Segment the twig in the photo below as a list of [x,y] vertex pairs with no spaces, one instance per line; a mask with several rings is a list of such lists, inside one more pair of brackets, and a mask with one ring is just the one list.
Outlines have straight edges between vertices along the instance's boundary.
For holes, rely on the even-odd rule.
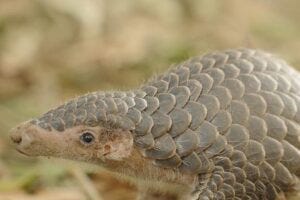
[[81,185],[83,189],[89,197],[92,200],[103,200],[103,199],[97,190],[94,185],[91,181],[83,171],[77,167],[72,167],[70,170],[73,176],[78,180]]

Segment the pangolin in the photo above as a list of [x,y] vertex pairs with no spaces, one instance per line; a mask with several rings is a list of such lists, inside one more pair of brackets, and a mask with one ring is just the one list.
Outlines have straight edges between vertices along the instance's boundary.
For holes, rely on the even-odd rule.
[[291,191],[299,191],[300,156],[300,74],[284,61],[264,51],[248,49],[234,49],[211,53],[198,57],[194,57],[172,67],[165,73],[156,76],[140,87],[129,91],[92,92],[73,99],[51,110],[39,117],[25,122],[12,130],[11,137],[19,152],[31,156],[43,156],[58,157],[94,163],[136,181],[141,192],[140,199],[164,199],[167,194],[172,194],[175,199],[207,200],[212,199],[275,199]]

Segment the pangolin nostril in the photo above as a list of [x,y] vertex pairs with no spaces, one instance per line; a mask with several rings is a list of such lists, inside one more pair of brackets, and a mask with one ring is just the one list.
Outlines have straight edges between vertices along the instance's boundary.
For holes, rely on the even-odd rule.
[[11,136],[10,136],[13,142],[19,144],[22,142],[22,138],[21,134],[14,132],[16,133],[12,133]]

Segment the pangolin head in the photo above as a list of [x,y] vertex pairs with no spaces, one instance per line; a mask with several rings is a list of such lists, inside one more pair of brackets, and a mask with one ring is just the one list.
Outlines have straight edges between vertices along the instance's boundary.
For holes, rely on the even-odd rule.
[[47,112],[39,117],[23,123],[15,128],[11,132],[11,139],[17,145],[16,149],[23,154],[30,156],[41,156],[60,157],[68,159],[85,161],[90,162],[95,162],[102,161],[106,159],[119,160],[126,156],[131,151],[132,145],[132,137],[129,131],[125,131],[117,128],[112,128],[107,121],[107,105],[101,93],[91,93],[71,100]]

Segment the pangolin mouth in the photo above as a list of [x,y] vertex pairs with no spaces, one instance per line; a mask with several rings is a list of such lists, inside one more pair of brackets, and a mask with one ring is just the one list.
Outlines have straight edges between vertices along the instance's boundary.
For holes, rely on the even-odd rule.
[[11,133],[10,137],[13,142],[14,143],[18,145],[22,142],[22,136],[19,132],[15,131]]
[[20,153],[27,156],[32,156],[29,154],[17,147],[16,150]]
[[26,151],[32,144],[34,140],[34,135],[32,135],[36,132],[35,127],[32,127],[32,125],[28,123],[24,123],[19,126],[13,129],[10,133],[10,137],[12,141],[16,146],[16,150],[22,154],[27,156],[31,156],[31,154]]

